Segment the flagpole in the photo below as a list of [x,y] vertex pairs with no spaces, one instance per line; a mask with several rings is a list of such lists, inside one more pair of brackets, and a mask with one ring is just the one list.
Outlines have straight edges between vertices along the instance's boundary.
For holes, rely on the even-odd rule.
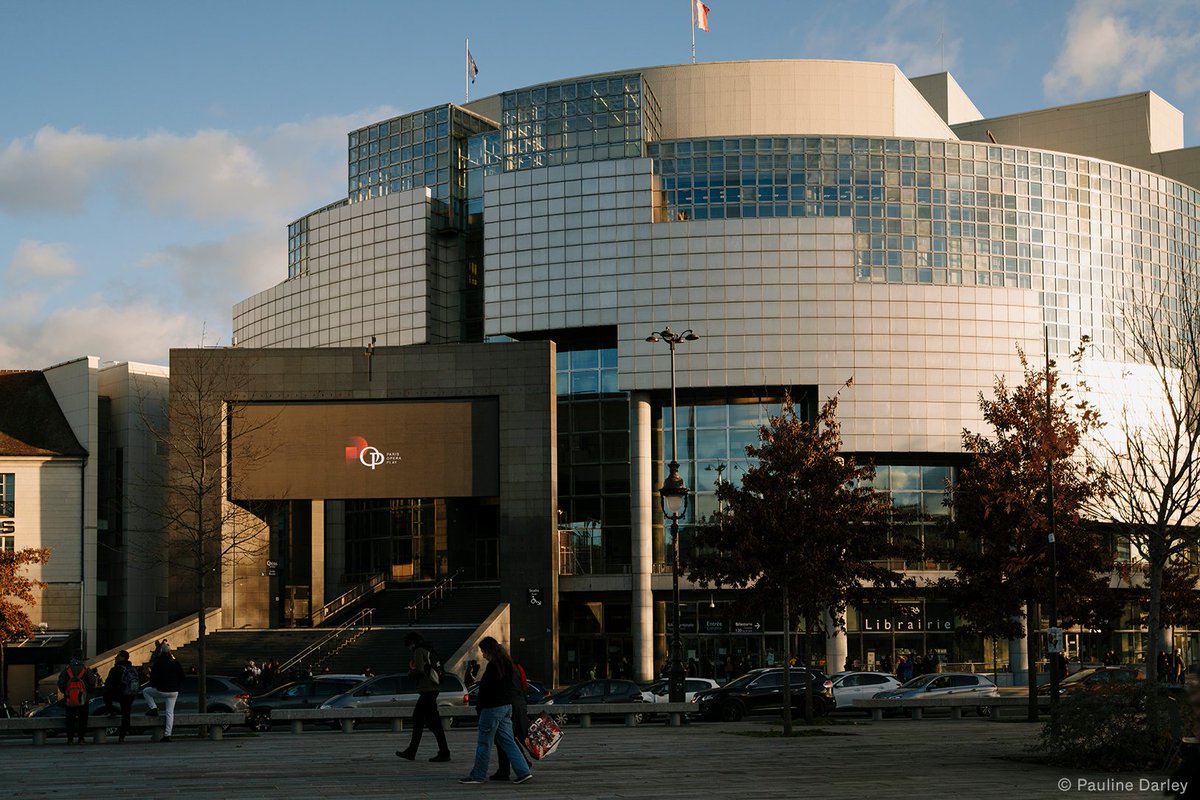
[[465,39],[464,67],[465,87],[465,102],[469,103],[470,66],[469,41],[469,35]]
[[695,52],[695,38],[696,18],[695,16],[696,8],[695,4],[696,0],[689,0],[690,4],[691,18],[691,63],[695,63],[696,59]]

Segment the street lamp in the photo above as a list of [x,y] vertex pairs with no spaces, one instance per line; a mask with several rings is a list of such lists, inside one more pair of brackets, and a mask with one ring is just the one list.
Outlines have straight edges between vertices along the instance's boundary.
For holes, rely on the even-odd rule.
[[700,338],[690,328],[677,334],[668,327],[645,338],[647,342],[656,343],[665,340],[670,350],[672,427],[672,450],[667,475],[659,492],[664,517],[671,520],[672,550],[672,634],[669,673],[669,701],[673,703],[685,702],[685,675],[680,637],[680,603],[679,574],[680,568],[678,522],[685,514],[688,494],[688,490],[679,472],[679,465],[676,459],[677,449],[678,416],[676,398],[675,348],[679,343],[695,341]]

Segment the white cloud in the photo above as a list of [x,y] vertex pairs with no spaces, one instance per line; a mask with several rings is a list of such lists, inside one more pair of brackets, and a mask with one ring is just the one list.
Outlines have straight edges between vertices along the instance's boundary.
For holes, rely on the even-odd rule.
[[[83,304],[59,309],[47,315],[29,314],[15,320],[6,319],[0,330],[0,363],[7,368],[37,369],[84,355],[97,355],[107,359],[165,364],[168,348],[196,341],[205,321],[186,313],[169,312],[145,303],[117,307],[95,297]],[[35,302],[37,297],[25,297]]]
[[[23,295],[6,297],[10,310],[0,317],[0,365],[37,367],[85,354],[164,363],[169,348],[194,342],[203,324],[213,331],[229,331],[231,304],[286,278],[286,226],[293,218],[346,195],[346,133],[367,123],[396,115],[394,108],[379,108],[350,115],[321,117],[247,132],[207,130],[184,135],[161,132],[125,138],[47,127],[26,138],[0,144],[0,213],[24,224],[31,218],[55,227],[56,244],[26,238],[8,245],[0,238],[0,253],[12,252],[7,268],[0,260],[0,270]],[[89,252],[86,272],[78,268],[70,253]],[[84,237],[103,231],[103,247]],[[62,290],[65,279],[73,280],[72,296]]]
[[[395,109],[380,108],[358,114],[318,118],[240,134],[224,130],[204,130],[185,136],[161,132],[121,139],[78,130],[62,131],[47,126],[29,138],[10,141],[0,152],[0,212],[14,215],[83,213],[90,194],[112,191],[126,203],[161,217],[186,219],[202,223],[276,219],[307,196],[336,197],[345,191],[345,133],[367,122],[395,115]],[[337,162],[340,172],[319,166]]]
[[1189,63],[1200,54],[1200,24],[1197,20],[1194,4],[1179,2],[1157,3],[1152,12],[1145,5],[1127,0],[1078,0],[1068,12],[1065,36],[1057,58],[1043,77],[1043,87],[1048,100],[1075,100],[1111,92],[1132,92],[1151,88],[1152,77],[1165,73],[1166,80],[1179,88],[1188,82],[1184,74]]
[[45,243],[34,240],[21,240],[16,247],[4,273],[7,282],[18,285],[40,278],[66,278],[76,275],[79,271],[78,265],[71,256],[67,245],[59,243]]

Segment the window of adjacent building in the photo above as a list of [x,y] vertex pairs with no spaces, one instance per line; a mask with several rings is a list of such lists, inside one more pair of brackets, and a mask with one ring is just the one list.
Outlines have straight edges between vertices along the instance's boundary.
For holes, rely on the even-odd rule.
[[0,517],[11,517],[15,515],[14,509],[15,505],[15,474],[11,473],[0,473]]
[[0,552],[11,552],[15,551],[15,536],[9,535],[4,536],[0,536]]

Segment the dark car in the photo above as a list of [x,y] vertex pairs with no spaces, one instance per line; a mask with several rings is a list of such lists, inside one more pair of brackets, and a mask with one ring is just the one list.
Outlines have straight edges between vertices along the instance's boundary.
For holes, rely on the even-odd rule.
[[[249,713],[250,693],[231,677],[209,675],[206,680],[206,702],[208,712],[238,713]],[[199,680],[197,675],[186,675],[182,683],[175,707],[175,713],[197,713]],[[31,717],[65,717],[65,700],[61,699],[30,713]],[[89,701],[89,717],[98,717],[103,714],[104,702],[102,697],[96,696]],[[131,710],[133,716],[144,715],[149,706],[140,692],[135,698]],[[119,724],[119,717],[113,717],[113,734]],[[51,731],[49,735],[55,735],[60,731]]]
[[[1145,679],[1145,668],[1138,666],[1103,666],[1092,668],[1085,668],[1067,676],[1060,681],[1059,688],[1060,697],[1068,697],[1079,692],[1093,690],[1102,686],[1118,683],[1130,683]],[[1047,682],[1038,686],[1039,703],[1044,707],[1049,704],[1051,685]]]
[[[560,690],[545,698],[546,705],[565,704],[596,704],[645,702],[642,690],[634,681],[619,679],[598,679],[586,681]],[[560,724],[569,720],[569,715],[557,714],[551,709],[547,709]],[[649,714],[638,716],[638,721],[649,717]]]
[[271,711],[281,709],[293,709],[316,708],[332,696],[347,692],[367,680],[367,676],[351,674],[322,674],[308,679],[287,683],[268,692],[251,698],[249,724],[255,731],[266,731],[271,729]]
[[[528,687],[526,691],[526,704],[539,704],[545,702],[551,693],[541,685],[533,681],[528,681]],[[468,689],[468,701],[470,706],[474,707],[477,702],[479,687],[478,682]]]
[[[783,709],[783,686],[784,674],[782,668],[765,668],[753,670],[718,688],[697,693],[693,700],[699,714],[704,718],[726,721],[736,721],[749,714],[764,713],[780,713]],[[791,668],[790,677],[793,713],[803,713],[805,701],[805,677],[809,678],[813,685],[813,708],[816,715],[824,717],[834,706],[830,680],[822,673],[815,670],[810,673],[802,668]]]

